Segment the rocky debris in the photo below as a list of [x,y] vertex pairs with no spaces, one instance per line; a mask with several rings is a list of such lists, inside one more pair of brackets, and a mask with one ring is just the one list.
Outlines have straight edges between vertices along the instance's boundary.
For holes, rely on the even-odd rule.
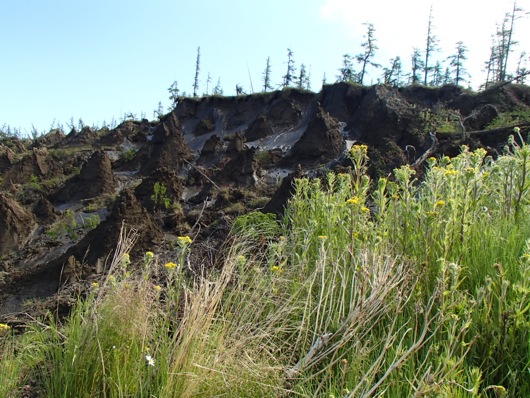
[[112,169],[111,161],[103,150],[96,150],[84,165],[81,167],[79,175],[73,177],[53,195],[53,202],[63,203],[74,200],[79,200],[93,198],[103,194],[113,192],[116,188],[116,181]]
[[34,230],[36,226],[35,218],[32,213],[24,208],[13,198],[3,193],[0,193],[0,255],[4,255],[20,248],[27,240]]

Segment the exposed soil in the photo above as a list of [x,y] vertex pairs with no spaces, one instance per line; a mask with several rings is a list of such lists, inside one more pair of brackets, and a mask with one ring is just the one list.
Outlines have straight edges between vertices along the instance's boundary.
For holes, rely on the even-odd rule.
[[[35,299],[52,299],[58,302],[71,285],[83,284],[105,273],[123,226],[136,229],[140,236],[130,257],[141,258],[143,251],[151,250],[170,260],[176,236],[191,235],[198,250],[196,261],[202,266],[226,237],[233,219],[244,212],[256,209],[280,214],[292,192],[293,179],[306,175],[318,175],[324,170],[346,170],[351,164],[347,156],[348,148],[359,143],[368,145],[372,174],[387,175],[394,168],[408,162],[421,171],[425,156],[457,155],[461,145],[485,148],[494,156],[501,152],[514,126],[489,132],[484,130],[500,113],[530,107],[530,87],[511,85],[474,94],[454,85],[437,88],[414,86],[399,89],[381,85],[366,87],[342,83],[325,86],[320,94],[290,89],[268,93],[230,97],[182,98],[174,110],[157,121],[126,121],[114,129],[72,131],[66,135],[57,129],[34,141],[24,141],[15,138],[0,140],[0,318],[12,322],[24,312],[35,310]],[[523,138],[528,134],[529,126],[522,124],[521,131]],[[439,132],[440,122],[446,126],[444,132]]]

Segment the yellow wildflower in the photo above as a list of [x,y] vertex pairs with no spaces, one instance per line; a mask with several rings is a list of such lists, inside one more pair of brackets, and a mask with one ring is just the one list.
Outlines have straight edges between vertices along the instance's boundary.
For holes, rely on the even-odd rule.
[[177,239],[179,244],[182,246],[184,246],[188,245],[192,243],[192,239],[188,236],[179,236]]
[[350,150],[350,154],[355,157],[360,155],[361,156],[365,157],[367,155],[368,147],[367,145],[353,145]]
[[369,208],[368,208],[365,206],[364,205],[361,209],[362,212],[368,213],[370,212]]
[[154,253],[150,251],[147,251],[145,254],[145,258],[148,260],[150,260],[154,258]]
[[346,201],[347,204],[352,205],[359,205],[360,203],[360,199],[356,196],[352,198],[351,198]]
[[163,288],[159,285],[157,285],[154,287],[155,291],[160,292],[162,289]]
[[445,205],[445,201],[443,200],[438,200],[435,204],[434,206],[435,208],[440,206],[444,206]]
[[6,332],[12,328],[9,325],[0,323],[0,333],[5,332]]
[[97,282],[92,282],[91,286],[93,286],[91,287],[95,289],[99,288],[99,283]]
[[279,272],[280,268],[279,266],[275,265],[271,267],[271,271],[274,273],[275,273]]
[[241,266],[245,264],[247,260],[245,256],[241,255],[238,255],[236,260],[237,260],[238,265]]
[[318,240],[319,239],[323,241],[327,239],[327,236],[323,235],[319,235],[321,236],[318,236]]
[[452,175],[458,175],[458,171],[453,169],[446,169],[445,171],[445,175],[447,176]]
[[171,270],[176,268],[177,266],[177,264],[173,262],[168,262],[163,266],[167,269]]

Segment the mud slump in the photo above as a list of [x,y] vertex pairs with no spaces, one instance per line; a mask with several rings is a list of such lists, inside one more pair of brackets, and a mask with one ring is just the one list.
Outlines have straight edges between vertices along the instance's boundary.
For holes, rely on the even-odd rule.
[[[138,239],[130,255],[139,263],[145,250],[157,252],[161,262],[172,259],[177,235],[191,235],[194,240],[194,257],[191,267],[211,266],[215,251],[224,241],[234,218],[247,211],[258,210],[280,214],[291,194],[293,179],[306,175],[314,176],[330,169],[347,170],[350,164],[346,154],[349,147],[360,143],[368,145],[372,175],[386,175],[394,168],[408,162],[421,171],[423,156],[456,155],[463,143],[473,148],[484,147],[494,156],[501,151],[514,126],[494,131],[483,131],[502,112],[530,108],[530,88],[520,85],[508,85],[474,94],[454,85],[434,88],[419,86],[396,88],[379,85],[368,87],[340,83],[326,86],[318,93],[290,89],[268,93],[230,97],[181,98],[174,110],[156,121],[126,121],[113,130],[104,129],[96,131],[87,127],[67,134],[57,129],[33,141],[11,137],[0,140],[0,317],[13,319],[44,306],[52,307],[78,293],[105,274],[123,227],[137,231]],[[431,121],[433,115],[451,115],[459,120],[453,131],[439,133]],[[521,124],[522,137],[528,134],[528,124]]]

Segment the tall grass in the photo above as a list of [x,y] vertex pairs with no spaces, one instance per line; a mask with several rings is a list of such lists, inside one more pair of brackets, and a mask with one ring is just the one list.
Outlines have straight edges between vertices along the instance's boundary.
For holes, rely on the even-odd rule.
[[280,226],[273,218],[254,213],[242,217],[228,240],[221,264],[193,268],[206,270],[201,273],[189,272],[188,255],[194,244],[182,236],[172,262],[163,265],[152,252],[141,259],[130,259],[128,254],[135,235],[123,234],[106,280],[92,286],[65,322],[51,319],[34,324],[20,339],[6,333],[2,340],[0,377],[11,382],[0,384],[4,396],[17,396],[21,386],[33,378],[48,397],[192,397],[196,396],[413,397],[530,397],[530,241],[528,164],[530,148],[511,143],[505,155],[493,161],[481,150],[471,152],[465,146],[456,158],[430,159],[421,181],[417,181],[413,170],[405,166],[395,171],[393,178],[371,181],[368,176],[366,146],[354,146],[351,155],[354,166],[350,174],[331,175],[319,180],[299,179]]

